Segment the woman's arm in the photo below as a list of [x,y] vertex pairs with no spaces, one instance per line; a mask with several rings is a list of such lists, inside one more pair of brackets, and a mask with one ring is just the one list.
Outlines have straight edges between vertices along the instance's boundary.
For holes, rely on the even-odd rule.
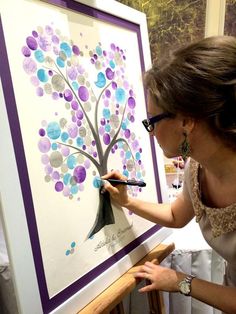
[[[226,313],[232,314],[236,313],[236,288],[220,285],[196,278],[193,278],[191,285],[191,291],[190,295],[194,298],[197,299]],[[168,268],[163,267],[150,262],[146,262],[145,264],[140,267],[140,271],[133,275],[137,278],[144,278],[150,280],[151,284],[144,287],[139,290],[141,292],[146,292],[154,290],[158,290],[172,292],[179,292],[180,290],[178,284],[188,275]]]
[[[184,226],[194,217],[194,213],[192,205],[191,200],[182,193],[173,203],[169,204],[159,204],[147,202],[134,198],[130,197],[127,193],[127,187],[124,185],[119,185],[113,186],[107,181],[104,186],[104,189],[108,191],[113,201],[117,203],[121,206],[125,207],[134,213],[142,217],[160,225],[173,228],[179,228]],[[126,180],[127,178],[123,176],[117,171],[113,171],[102,178],[104,179],[113,178],[122,180]]]

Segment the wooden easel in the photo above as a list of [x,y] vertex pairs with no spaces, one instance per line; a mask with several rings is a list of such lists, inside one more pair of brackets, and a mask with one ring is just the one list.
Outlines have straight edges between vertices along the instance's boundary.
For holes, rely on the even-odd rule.
[[[110,286],[99,295],[95,299],[79,312],[79,314],[124,314],[123,304],[122,301],[137,285],[140,281],[136,280],[133,276],[133,273],[137,271],[139,266],[143,264],[147,261],[152,261],[153,259],[157,259],[157,263],[161,263],[161,261],[169,255],[174,249],[174,243],[168,245],[160,244],[151,251],[143,258],[123,275]],[[148,297],[150,310],[150,313],[155,314],[165,314],[165,310],[162,295],[160,291],[153,291],[148,293]]]

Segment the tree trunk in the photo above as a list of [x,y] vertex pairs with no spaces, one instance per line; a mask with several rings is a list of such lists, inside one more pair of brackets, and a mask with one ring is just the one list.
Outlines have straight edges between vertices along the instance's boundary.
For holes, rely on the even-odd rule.
[[103,227],[107,225],[114,224],[115,222],[114,216],[111,204],[110,198],[110,194],[107,192],[103,193],[105,194],[99,194],[99,205],[98,214],[95,222],[93,227],[88,236],[88,238],[92,237],[95,234],[100,231]]

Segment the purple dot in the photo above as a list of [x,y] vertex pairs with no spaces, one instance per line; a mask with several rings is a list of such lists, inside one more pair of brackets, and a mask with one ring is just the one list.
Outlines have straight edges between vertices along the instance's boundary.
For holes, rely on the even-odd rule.
[[80,50],[78,46],[74,45],[72,46],[72,50],[75,55],[79,55],[80,54]]
[[53,71],[51,70],[48,71],[49,76],[53,76]]
[[106,73],[106,77],[110,80],[112,80],[114,77],[114,72],[109,68],[107,68],[105,72]]
[[36,50],[38,46],[37,42],[34,37],[30,36],[26,38],[26,42],[28,47],[32,50]]
[[135,99],[133,97],[129,97],[128,100],[128,106],[132,109],[134,109],[136,104]]
[[64,92],[64,99],[69,102],[72,101],[73,97],[73,95],[71,91],[72,90],[66,89]]
[[129,120],[133,123],[135,120],[134,116],[132,115],[131,115]]
[[110,46],[113,51],[117,48],[116,47],[114,43],[113,42]]
[[32,31],[32,33],[33,37],[37,38],[38,37],[38,33],[36,31]]
[[77,183],[81,183],[85,181],[86,177],[86,169],[82,166],[77,166],[74,170],[73,175],[75,179],[75,180]]
[[39,86],[36,90],[36,92],[37,96],[42,97],[44,93],[43,89],[40,87]]
[[105,119],[103,117],[100,121],[101,125],[103,125],[103,127],[106,123]]
[[128,138],[130,137],[130,130],[128,129],[127,128],[124,132],[125,137]]
[[105,51],[103,51],[103,55],[106,56],[107,54],[107,52]]
[[59,42],[59,38],[55,35],[53,35],[51,39],[53,40],[51,41],[55,44],[58,44]]
[[71,102],[71,107],[73,110],[77,110],[78,108],[78,104],[75,100]]
[[93,57],[96,61],[98,58],[99,57],[95,54],[94,53]]
[[83,123],[79,120],[77,120],[76,124],[80,127],[82,124]]
[[84,86],[80,86],[78,90],[78,94],[81,100],[85,102],[86,101],[87,101],[89,97],[89,93],[87,88]]
[[110,141],[110,135],[107,133],[106,132],[103,136],[103,141],[105,145],[109,145]]
[[84,115],[82,111],[80,110],[79,109],[76,113],[76,117],[80,120],[82,120]]
[[86,150],[86,145],[83,145],[82,148],[84,150]]
[[116,82],[112,82],[112,87],[113,89],[117,89],[117,83]]
[[57,92],[53,92],[52,94],[52,98],[55,100],[56,100],[60,97],[59,96]]
[[92,142],[92,146],[95,146],[96,145],[96,141],[94,139]]
[[93,152],[93,157],[97,158],[95,157],[97,157],[97,152]]
[[38,143],[38,147],[40,151],[40,152],[45,153],[49,151],[51,147],[51,143],[49,139],[47,138],[44,138],[40,139]]
[[43,137],[45,134],[46,133],[44,129],[41,128],[39,131],[39,135]]
[[109,98],[110,98],[111,94],[110,90],[108,88],[105,92],[106,97]]
[[58,181],[55,185],[55,189],[57,192],[61,192],[63,190],[64,186],[62,182],[60,181]]
[[30,49],[26,46],[22,47],[22,51],[21,49],[23,55],[26,57],[28,57],[32,54],[31,53]]
[[95,61],[92,57],[90,60],[93,65],[95,62]]

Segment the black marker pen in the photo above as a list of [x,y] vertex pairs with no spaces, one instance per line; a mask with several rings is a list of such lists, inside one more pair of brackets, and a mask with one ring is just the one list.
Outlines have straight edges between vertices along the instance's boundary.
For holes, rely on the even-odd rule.
[[121,180],[109,178],[110,179],[105,179],[109,182],[114,185],[116,185],[120,184],[134,186],[145,187],[146,185],[146,183],[142,181],[130,180]]

